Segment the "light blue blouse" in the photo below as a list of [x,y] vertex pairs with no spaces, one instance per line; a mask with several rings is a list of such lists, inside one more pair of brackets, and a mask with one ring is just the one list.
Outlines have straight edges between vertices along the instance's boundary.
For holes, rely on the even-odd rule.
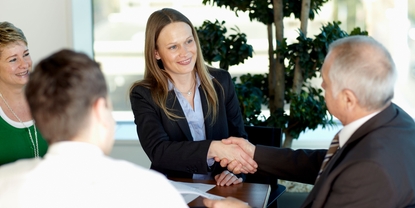
[[[194,110],[184,96],[188,96],[182,94],[173,84],[169,79],[168,84],[169,91],[173,89],[180,104],[183,110],[191,132],[194,141],[206,140],[206,135],[204,121],[204,116],[202,106],[201,99],[199,91],[200,81],[198,74],[196,72],[196,87],[194,97]],[[207,174],[193,174],[193,179],[211,179],[211,174],[209,173]],[[214,165],[214,159],[212,158],[207,160],[208,167]]]

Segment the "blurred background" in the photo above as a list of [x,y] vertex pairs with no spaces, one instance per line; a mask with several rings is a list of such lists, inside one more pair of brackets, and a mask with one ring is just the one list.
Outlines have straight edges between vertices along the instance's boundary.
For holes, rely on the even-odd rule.
[[[231,66],[229,70],[232,76],[237,76],[247,73],[264,73],[268,71],[267,38],[266,25],[256,21],[251,22],[247,13],[238,12],[238,17],[229,9],[208,5],[203,5],[202,1],[166,0],[93,0],[93,48],[95,59],[100,62],[110,86],[111,97],[113,101],[115,114],[118,120],[132,120],[131,110],[128,95],[129,88],[133,82],[142,79],[144,72],[144,35],[146,22],[150,14],[156,10],[167,7],[177,9],[189,18],[196,27],[200,27],[205,20],[216,21],[226,21],[226,28],[239,27],[241,32],[247,34],[248,44],[253,45],[254,55],[243,64],[235,66]],[[314,20],[309,22],[308,33],[309,38],[319,33],[322,25],[334,21],[341,21],[341,28],[349,33],[353,28],[358,27],[369,32],[369,35],[378,40],[388,48],[392,54],[399,71],[399,78],[394,101],[414,117],[415,105],[415,94],[410,91],[415,88],[415,0],[332,0],[325,4]],[[285,36],[290,44],[298,35],[299,21],[292,17],[285,20]],[[229,29],[227,33],[233,33]],[[317,85],[321,82],[316,80]]]

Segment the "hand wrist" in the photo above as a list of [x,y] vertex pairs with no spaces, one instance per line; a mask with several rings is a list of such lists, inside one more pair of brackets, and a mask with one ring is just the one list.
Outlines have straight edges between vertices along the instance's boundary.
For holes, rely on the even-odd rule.
[[221,142],[219,141],[212,141],[209,147],[208,152],[207,159],[209,159],[217,157],[217,155],[218,155],[216,150],[218,145]]

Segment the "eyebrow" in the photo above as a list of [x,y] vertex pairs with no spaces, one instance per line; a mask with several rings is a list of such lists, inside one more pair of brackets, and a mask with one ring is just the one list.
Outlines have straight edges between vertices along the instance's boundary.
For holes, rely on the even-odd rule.
[[[167,46],[174,44],[178,44],[178,42],[177,41],[173,42],[167,43]],[[189,36],[184,40],[186,41],[191,38],[194,38],[193,34]]]
[[[6,60],[10,58],[18,56],[16,55],[18,54],[14,54],[8,57],[6,57]],[[23,53],[23,54],[29,51],[29,49],[26,49]]]

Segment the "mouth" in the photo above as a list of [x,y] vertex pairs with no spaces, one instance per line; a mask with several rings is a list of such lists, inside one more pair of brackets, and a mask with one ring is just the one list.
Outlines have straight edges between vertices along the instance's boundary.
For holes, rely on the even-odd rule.
[[25,76],[29,74],[29,70],[26,70],[26,71],[16,74],[16,76]]
[[179,61],[178,63],[182,65],[186,65],[190,63],[192,59],[193,58],[188,58],[190,59],[187,59],[183,61]]

